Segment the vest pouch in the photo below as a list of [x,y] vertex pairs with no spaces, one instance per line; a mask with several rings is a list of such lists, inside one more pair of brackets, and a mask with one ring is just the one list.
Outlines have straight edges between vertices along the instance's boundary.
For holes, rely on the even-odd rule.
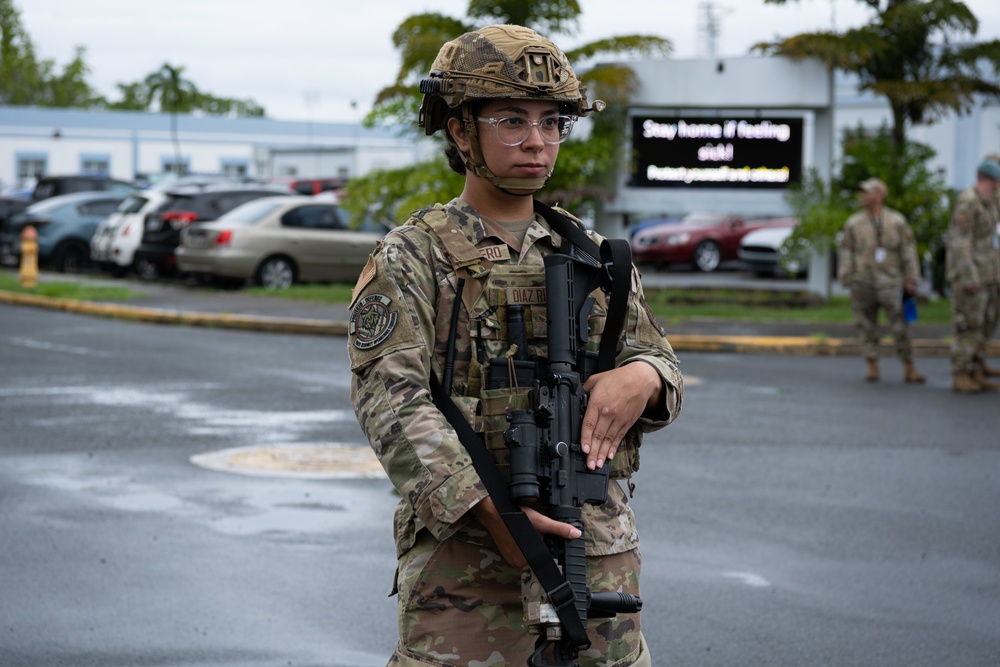
[[539,372],[538,363],[534,360],[524,360],[501,358],[489,359],[488,389],[532,388]]
[[519,389],[490,389],[484,390],[480,405],[482,427],[480,431],[484,442],[504,478],[509,481],[510,452],[503,438],[505,432],[510,425],[506,417],[509,410],[523,410],[529,407],[529,396],[530,386]]

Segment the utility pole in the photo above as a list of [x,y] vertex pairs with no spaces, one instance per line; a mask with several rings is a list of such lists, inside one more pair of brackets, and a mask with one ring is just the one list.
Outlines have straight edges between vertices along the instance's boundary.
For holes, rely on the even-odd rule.
[[704,58],[715,58],[717,54],[717,44],[721,29],[721,10],[731,11],[710,0],[704,0],[699,3],[698,18],[698,31],[699,37],[698,56]]

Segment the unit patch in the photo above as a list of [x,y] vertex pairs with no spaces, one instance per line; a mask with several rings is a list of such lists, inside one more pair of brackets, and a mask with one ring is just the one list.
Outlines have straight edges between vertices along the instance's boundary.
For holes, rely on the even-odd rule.
[[383,343],[393,332],[397,324],[398,312],[394,310],[390,311],[389,307],[393,300],[383,294],[369,294],[360,299],[352,310],[349,326],[349,335],[354,338],[353,345],[360,350],[369,350]]

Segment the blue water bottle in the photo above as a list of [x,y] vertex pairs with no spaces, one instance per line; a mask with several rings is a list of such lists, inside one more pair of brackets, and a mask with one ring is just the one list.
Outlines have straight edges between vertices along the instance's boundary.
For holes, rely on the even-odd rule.
[[917,306],[915,296],[911,295],[907,295],[904,291],[903,296],[903,307],[904,319],[906,323],[913,323],[918,319]]

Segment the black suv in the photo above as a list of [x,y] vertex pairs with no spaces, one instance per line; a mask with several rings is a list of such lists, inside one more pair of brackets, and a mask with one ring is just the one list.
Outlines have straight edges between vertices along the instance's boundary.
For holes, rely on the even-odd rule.
[[59,195],[93,191],[112,191],[127,194],[135,189],[132,184],[102,176],[92,175],[69,175],[65,176],[47,176],[39,179],[31,195],[31,202],[43,200]]
[[289,194],[286,188],[255,185],[217,185],[209,185],[180,187],[168,192],[164,203],[145,217],[142,235],[142,241],[135,254],[134,267],[139,277],[150,280],[176,273],[175,249],[180,244],[180,231],[190,223],[212,221],[240,205],[258,198]]

